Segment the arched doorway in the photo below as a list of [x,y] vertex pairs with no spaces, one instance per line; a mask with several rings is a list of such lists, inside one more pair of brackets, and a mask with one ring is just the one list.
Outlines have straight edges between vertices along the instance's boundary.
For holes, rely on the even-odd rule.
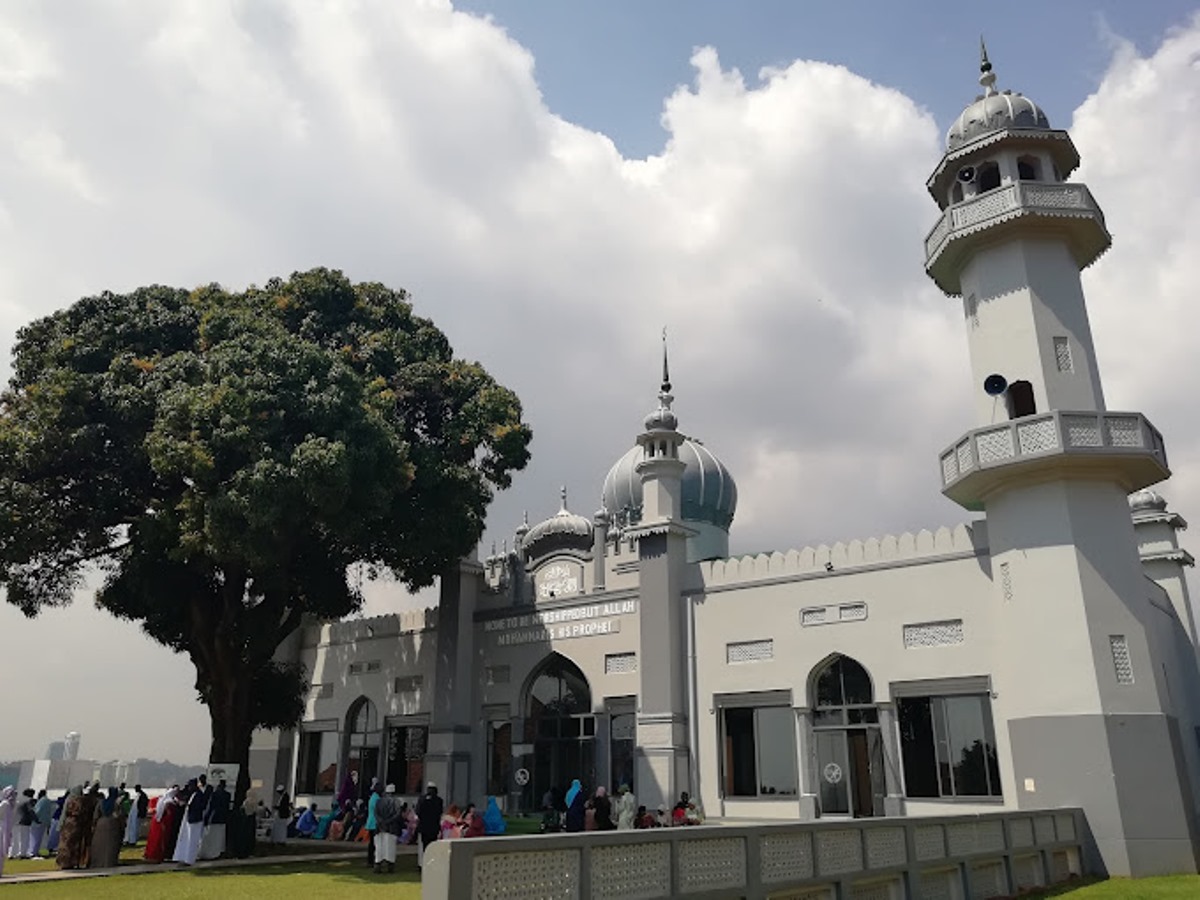
[[525,742],[533,745],[531,776],[525,790],[523,805],[530,809],[540,808],[543,795],[552,788],[565,792],[573,779],[578,778],[589,791],[596,786],[595,736],[596,732],[590,688],[584,675],[573,662],[556,653],[550,655],[530,676],[524,696]]
[[366,797],[372,778],[378,777],[380,766],[382,738],[382,730],[376,707],[366,696],[357,699],[348,710],[345,729],[345,763],[336,790],[340,792],[342,783],[351,772],[358,772],[358,797]]
[[850,815],[857,817],[883,815],[886,794],[883,743],[878,710],[874,703],[870,677],[861,664],[851,658],[839,655],[833,657],[815,670],[810,681],[810,696],[814,697],[813,727],[819,809],[822,816]]

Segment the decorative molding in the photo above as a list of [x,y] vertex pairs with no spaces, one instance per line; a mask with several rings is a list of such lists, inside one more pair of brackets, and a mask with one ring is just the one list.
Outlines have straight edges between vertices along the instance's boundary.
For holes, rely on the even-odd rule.
[[715,586],[751,582],[809,574],[828,576],[847,570],[888,567],[911,561],[929,561],[952,556],[977,556],[986,554],[987,548],[983,530],[960,524],[954,528],[941,527],[935,533],[927,530],[853,541],[778,552],[699,562],[701,581],[705,589]]

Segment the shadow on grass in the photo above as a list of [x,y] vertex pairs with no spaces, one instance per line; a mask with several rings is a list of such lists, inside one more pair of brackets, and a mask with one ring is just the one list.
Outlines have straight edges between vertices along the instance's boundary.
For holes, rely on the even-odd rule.
[[276,864],[264,864],[242,869],[230,869],[218,867],[203,869],[179,870],[200,879],[243,873],[259,876],[283,876],[301,874],[321,874],[334,881],[348,884],[376,884],[393,883],[420,884],[421,876],[414,856],[398,857],[393,873],[377,874],[362,861],[349,860],[312,861],[297,863],[289,863],[282,861]]

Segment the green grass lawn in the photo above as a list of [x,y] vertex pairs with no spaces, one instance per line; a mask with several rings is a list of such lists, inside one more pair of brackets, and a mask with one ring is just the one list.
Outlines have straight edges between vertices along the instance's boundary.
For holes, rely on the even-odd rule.
[[384,897],[394,900],[420,900],[420,877],[413,857],[398,858],[395,874],[376,875],[365,866],[365,861],[336,861],[290,864],[268,864],[232,871],[218,869],[181,871],[52,882],[6,885],[2,888],[4,900],[70,897],[74,900],[123,900],[148,893],[177,900],[229,900],[249,896],[261,900],[337,900]]
[[[307,855],[320,852],[360,852],[365,858],[366,850],[365,845],[347,842],[312,841],[303,843],[295,843],[284,845],[273,845],[266,842],[256,843],[254,857],[265,857]],[[54,858],[40,857],[36,859],[24,860],[5,860],[4,876],[29,874],[54,871],[58,870]],[[122,848],[119,855],[119,865],[137,865],[146,864],[144,857],[144,845],[133,848]]]
[[1180,875],[1136,880],[1126,879],[1115,879],[1087,884],[1076,883],[1057,887],[1037,896],[1060,898],[1067,900],[1197,900],[1200,896],[1200,875]]

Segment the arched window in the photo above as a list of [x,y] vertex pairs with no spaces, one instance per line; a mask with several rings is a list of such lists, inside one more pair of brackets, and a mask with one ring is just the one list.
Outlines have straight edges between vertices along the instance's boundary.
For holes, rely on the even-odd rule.
[[999,167],[997,163],[993,161],[989,161],[980,164],[977,169],[977,193],[983,193],[998,188],[1001,184],[1001,179]]
[[873,724],[878,721],[878,713],[873,701],[873,692],[870,678],[864,667],[852,658],[838,655],[816,674],[813,685],[815,701],[814,727],[823,727]]
[[542,796],[549,790],[565,791],[575,777],[594,790],[596,783],[596,761],[595,750],[596,722],[592,710],[592,696],[586,679],[575,663],[553,652],[535,671],[528,681],[523,705],[525,716],[525,742],[532,745],[532,755],[525,764],[532,776],[524,786],[522,804],[527,809],[539,808]]
[[1037,157],[1030,155],[1024,155],[1017,158],[1018,178],[1021,180],[1027,180],[1036,181],[1041,180],[1041,162]]
[[542,665],[529,684],[526,701],[526,717],[528,721],[537,722],[592,712],[590,689],[581,671],[569,660],[558,654],[552,654]]
[[379,772],[382,732],[376,706],[365,696],[355,701],[348,711],[346,719],[346,762],[341,779],[342,783],[351,772],[358,772],[359,795],[365,795],[373,777],[378,777]]

